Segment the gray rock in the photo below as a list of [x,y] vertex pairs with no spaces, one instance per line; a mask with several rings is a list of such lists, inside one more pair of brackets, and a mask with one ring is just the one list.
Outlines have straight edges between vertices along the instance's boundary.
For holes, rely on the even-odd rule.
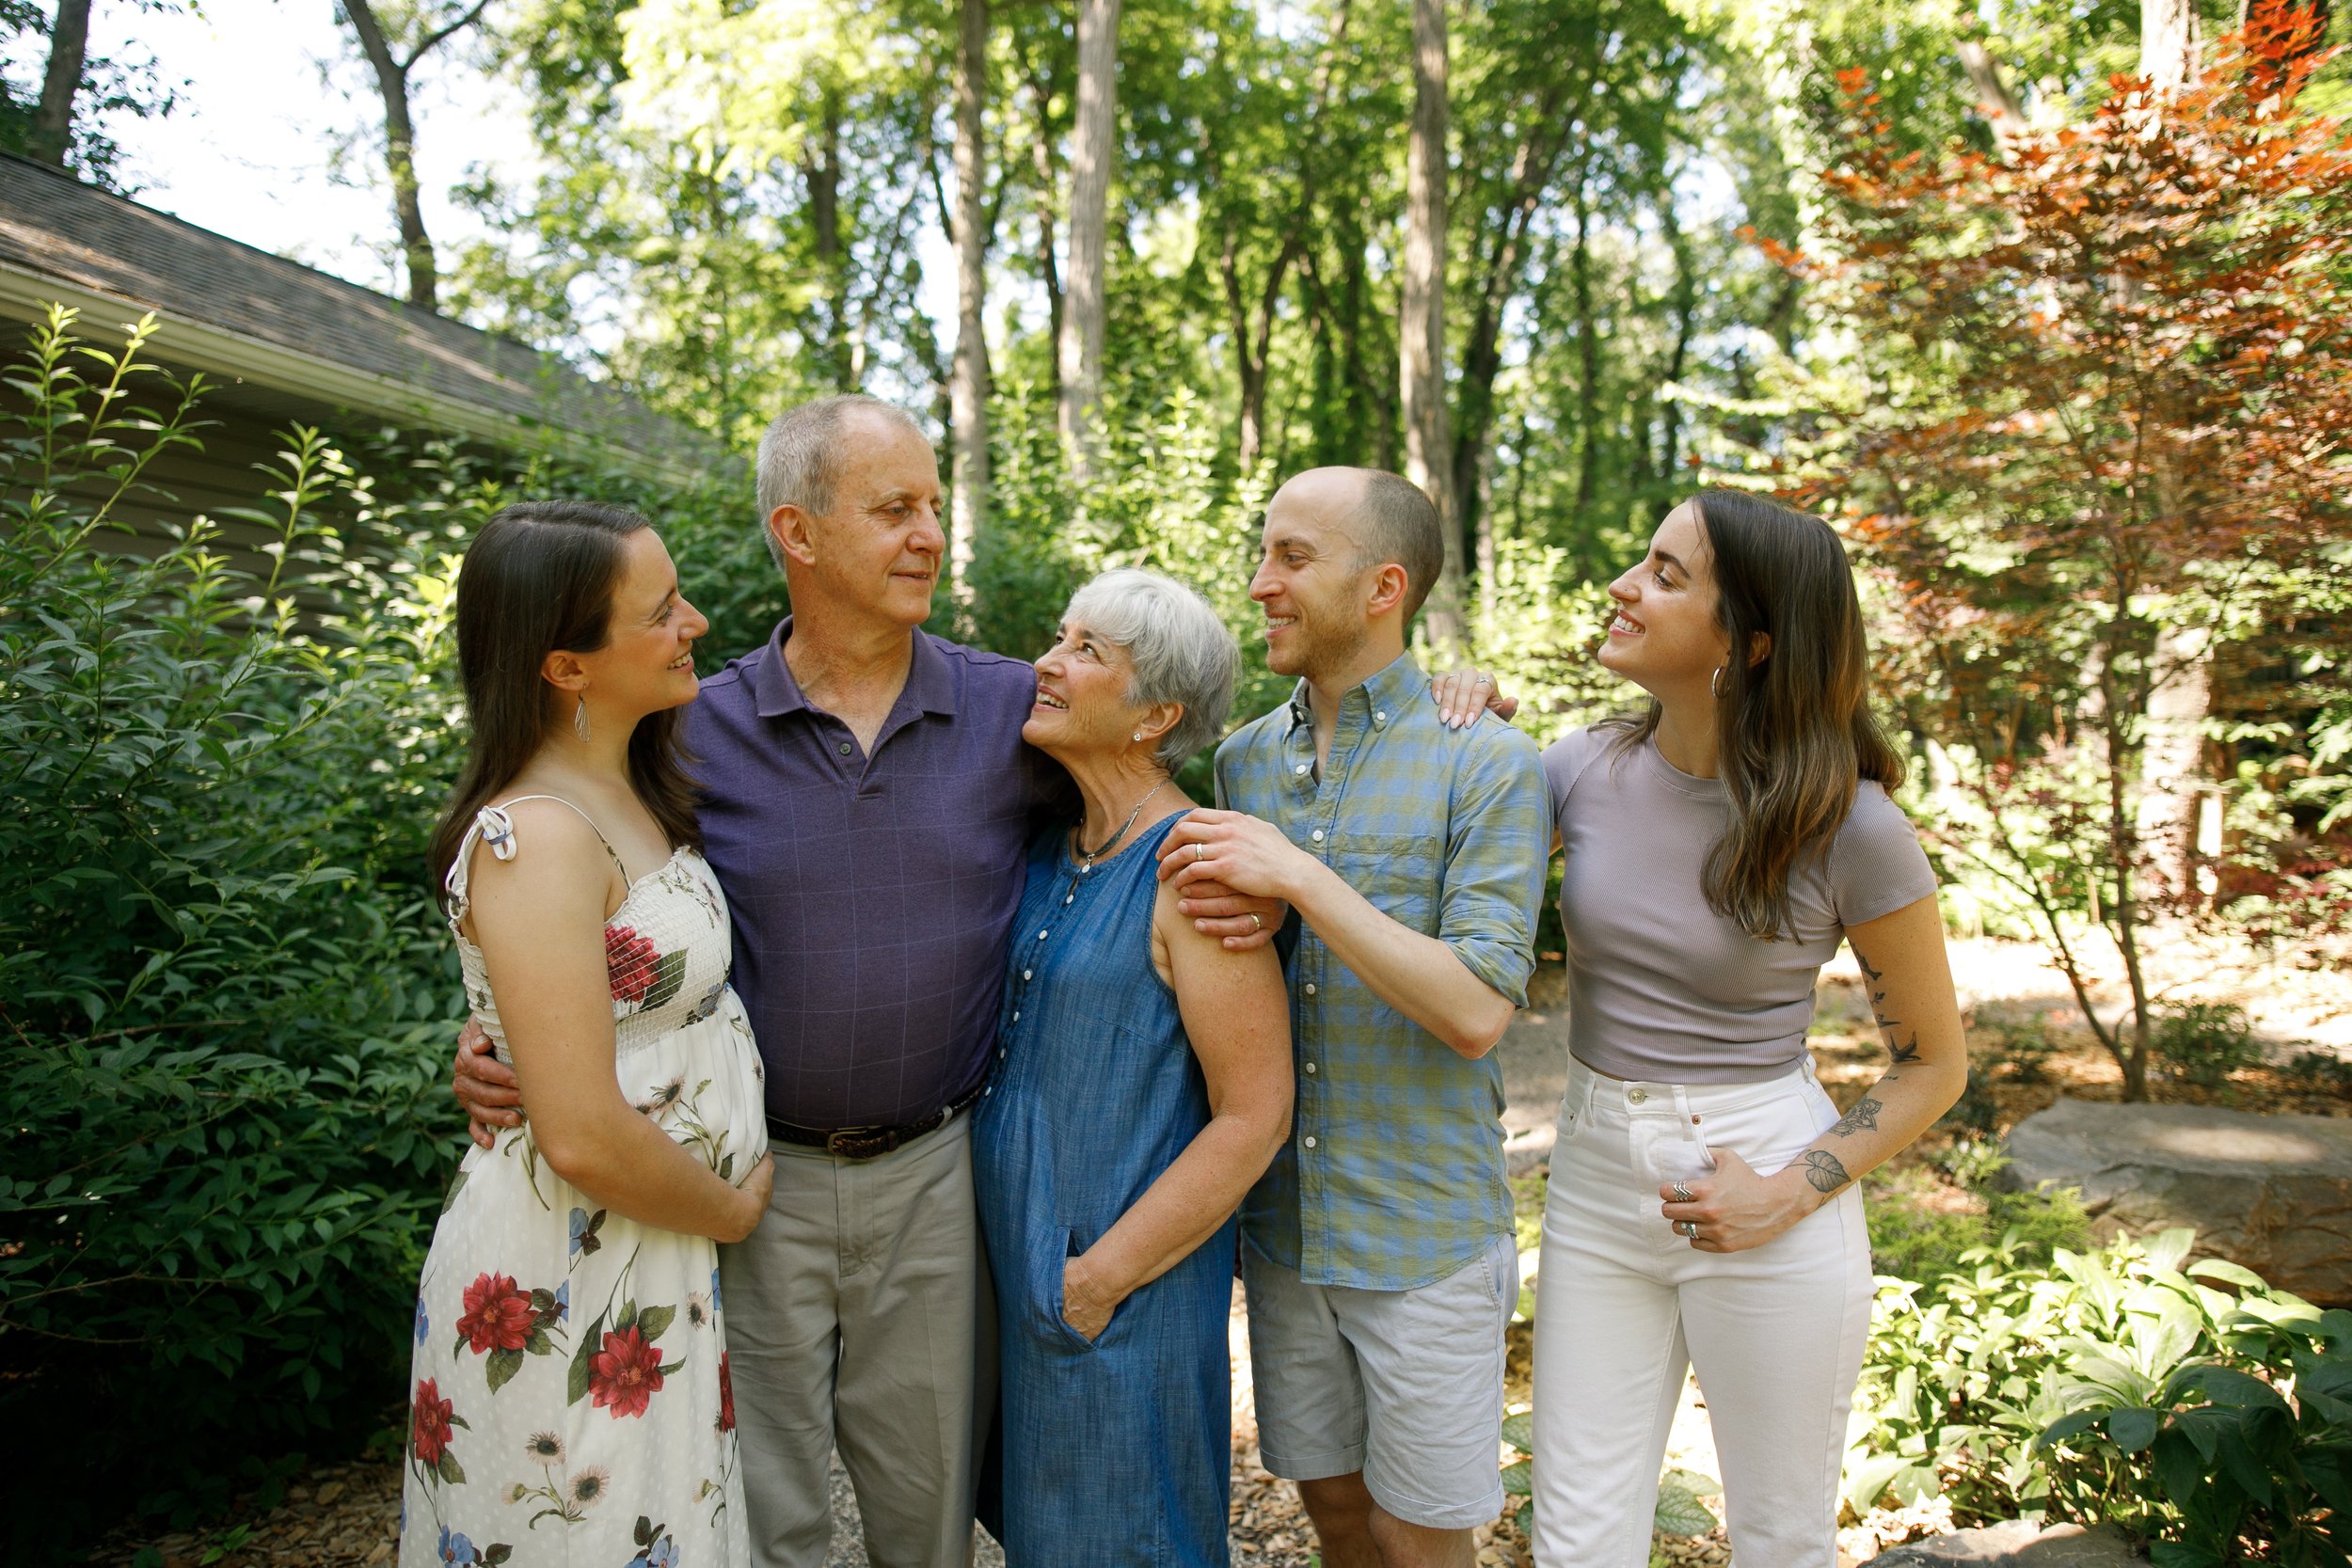
[[1869,1560],[1870,1568],[2137,1568],[2147,1560],[2132,1552],[2123,1535],[2112,1526],[2053,1525],[2046,1528],[2027,1521],[2014,1520],[1932,1537],[1891,1549]]
[[2186,1226],[2197,1230],[2197,1253],[2226,1259],[2254,1271],[2273,1285],[2325,1305],[2352,1305],[2352,1119],[2296,1115],[2266,1116],[2203,1106],[2093,1103],[2061,1098],[2054,1106],[2019,1123],[2006,1141],[2005,1183],[2028,1191],[2045,1181],[2077,1189],[2102,1237]]

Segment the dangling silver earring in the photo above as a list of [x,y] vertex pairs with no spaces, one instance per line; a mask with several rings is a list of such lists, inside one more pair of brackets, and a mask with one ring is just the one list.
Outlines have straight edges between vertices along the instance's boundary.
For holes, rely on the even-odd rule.
[[572,726],[579,739],[585,743],[591,736],[591,725],[585,704],[584,693],[580,697],[576,709]]
[[1717,700],[1722,700],[1726,694],[1724,688],[1724,677],[1727,671],[1727,663],[1716,669],[1710,677],[1710,691]]

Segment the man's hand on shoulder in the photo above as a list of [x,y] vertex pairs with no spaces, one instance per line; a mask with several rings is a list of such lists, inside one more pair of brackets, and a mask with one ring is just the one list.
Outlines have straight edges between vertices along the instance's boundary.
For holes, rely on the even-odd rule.
[[1199,917],[1197,928],[1225,936],[1225,946],[1239,951],[1272,938],[1287,915],[1298,872],[1317,864],[1271,824],[1240,812],[1197,809],[1181,820],[1162,844],[1158,872],[1183,894],[1178,911]]
[[499,1129],[519,1127],[523,1120],[519,1086],[514,1071],[495,1056],[490,1039],[478,1019],[469,1017],[460,1037],[453,1068],[452,1091],[469,1116],[469,1133],[479,1148],[491,1148]]

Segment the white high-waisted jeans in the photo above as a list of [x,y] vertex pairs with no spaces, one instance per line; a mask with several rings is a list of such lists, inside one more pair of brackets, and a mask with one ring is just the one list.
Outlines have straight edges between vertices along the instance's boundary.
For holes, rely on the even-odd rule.
[[1852,1187],[1764,1246],[1724,1255],[1695,1250],[1661,1215],[1661,1183],[1709,1174],[1712,1149],[1733,1149],[1761,1175],[1782,1171],[1838,1117],[1807,1062],[1766,1083],[1690,1085],[1613,1080],[1572,1060],[1551,1162],[1537,1292],[1534,1371],[1534,1554],[1538,1568],[1645,1568],[1664,1448],[1688,1367],[1695,1367],[1717,1447],[1736,1568],[1836,1568],[1836,1505],[1849,1409],[1865,1346],[1874,1291],[1860,1194]]

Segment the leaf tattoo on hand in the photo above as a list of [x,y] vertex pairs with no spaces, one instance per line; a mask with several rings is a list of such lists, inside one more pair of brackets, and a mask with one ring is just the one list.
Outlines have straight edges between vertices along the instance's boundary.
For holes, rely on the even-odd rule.
[[1851,1180],[1842,1163],[1833,1154],[1823,1149],[1808,1149],[1804,1156],[1807,1180],[1815,1189],[1826,1195],[1835,1193]]
[[1883,1109],[1883,1102],[1867,1094],[1839,1118],[1830,1131],[1839,1136],[1850,1136],[1857,1131],[1878,1131],[1878,1114]]

